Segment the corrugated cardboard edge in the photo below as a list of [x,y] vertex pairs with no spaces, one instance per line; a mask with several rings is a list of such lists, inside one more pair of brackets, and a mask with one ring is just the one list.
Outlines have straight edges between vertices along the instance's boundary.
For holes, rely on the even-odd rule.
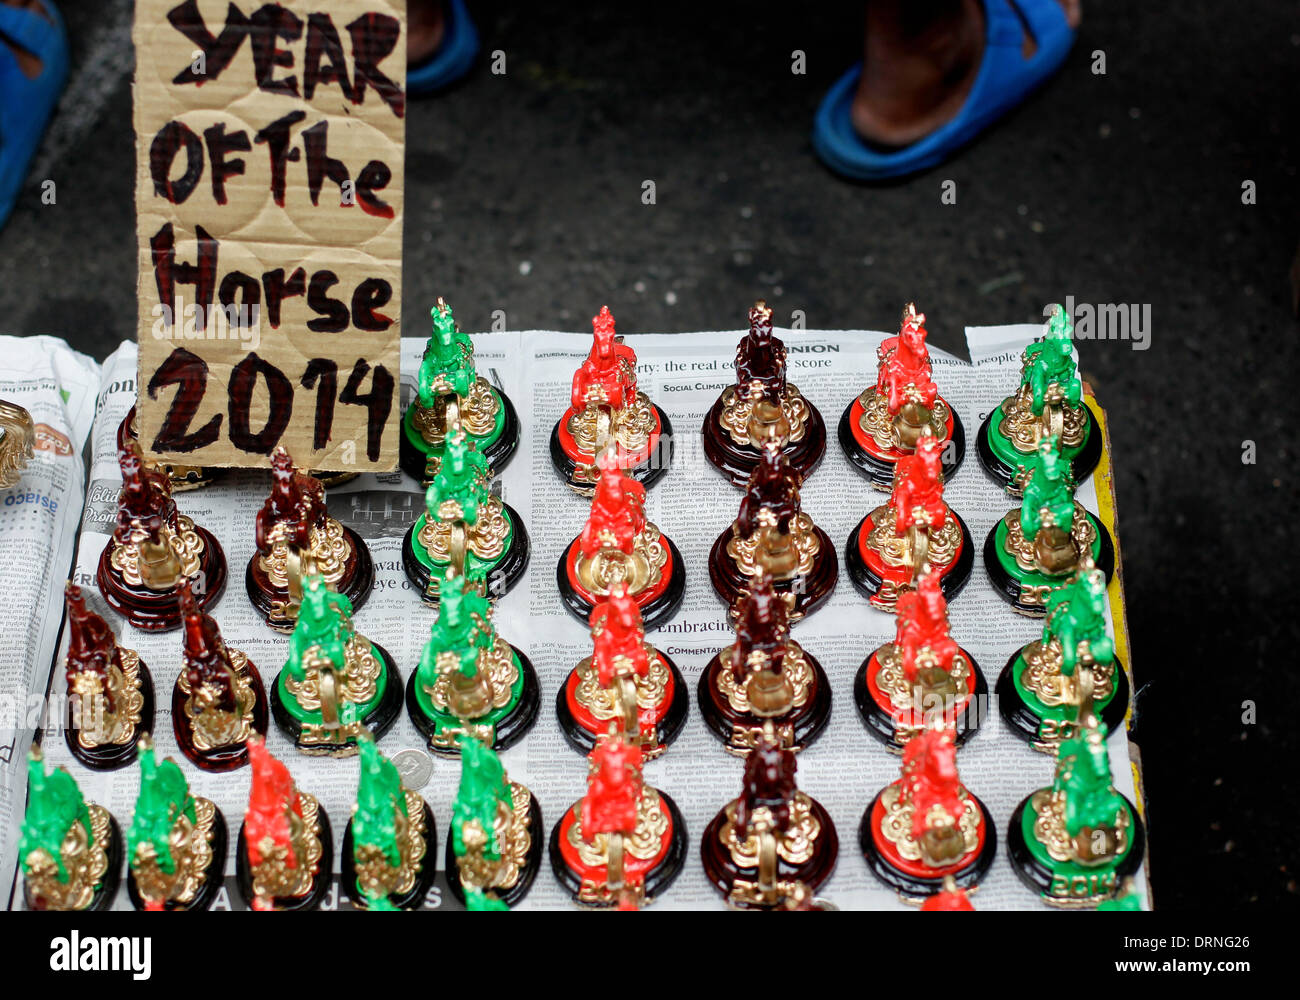
[[[1105,411],[1098,401],[1091,387],[1085,383],[1085,394],[1095,411],[1103,438],[1103,447],[1098,467],[1094,473],[1099,517],[1111,534],[1115,544],[1115,567],[1113,583],[1108,595],[1114,628],[1115,652],[1123,664],[1133,693],[1125,718],[1126,731],[1131,727],[1137,688],[1135,684],[1124,593],[1122,549],[1118,527],[1118,518],[1110,435]],[[1134,782],[1137,810],[1148,830],[1146,859],[1148,905],[1154,910],[1154,897],[1150,878],[1151,866],[1150,826],[1146,807],[1140,747],[1128,733],[1129,758]]]

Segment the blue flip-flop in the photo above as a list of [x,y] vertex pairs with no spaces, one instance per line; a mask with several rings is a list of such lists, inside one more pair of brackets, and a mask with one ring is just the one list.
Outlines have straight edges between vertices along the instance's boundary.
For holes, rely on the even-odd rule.
[[[67,36],[61,16],[48,0],[39,0],[48,18],[30,9],[0,4],[0,228],[7,221],[24,181],[30,163],[67,80],[69,61]],[[7,43],[11,43],[42,60],[42,72],[34,79],[29,79],[20,68],[15,54]]]
[[445,7],[444,36],[438,49],[423,61],[407,68],[407,91],[410,96],[429,95],[457,81],[468,73],[479,53],[479,36],[463,0],[447,0]]
[[[833,171],[855,180],[877,180],[903,176],[936,166],[1017,105],[1061,67],[1076,37],[1058,0],[983,0],[986,24],[986,47],[971,92],[955,117],[929,135],[908,146],[894,150],[875,149],[860,137],[852,125],[851,108],[862,70],[859,61],[832,86],[817,111],[812,139],[816,153]],[[1026,24],[1038,48],[1028,60],[1022,53]]]

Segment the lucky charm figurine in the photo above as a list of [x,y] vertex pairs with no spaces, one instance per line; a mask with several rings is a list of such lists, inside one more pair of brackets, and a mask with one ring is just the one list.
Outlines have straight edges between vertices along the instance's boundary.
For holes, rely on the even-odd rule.
[[509,398],[477,374],[471,338],[460,332],[449,305],[440,296],[431,312],[433,331],[428,341],[419,368],[416,396],[404,412],[398,457],[402,470],[426,487],[437,473],[446,437],[459,431],[465,434],[495,473],[501,472],[513,456],[520,440],[520,422]]
[[1117,657],[1105,623],[1106,583],[1101,571],[1084,569],[1049,594],[1042,636],[1013,653],[996,684],[999,710],[1013,732],[1035,748],[1055,755],[1061,740],[1078,735],[1076,721],[1079,704],[1088,699],[1109,731],[1121,725],[1127,711],[1130,689],[1125,669]]
[[269,710],[263,683],[257,668],[242,651],[226,646],[215,620],[200,610],[185,587],[182,592],[182,607],[184,611],[184,662],[173,689],[172,708],[173,732],[184,755],[203,770],[221,772],[236,769],[249,762],[245,743],[254,735],[264,736],[267,731]]
[[589,756],[588,792],[568,809],[552,831],[549,846],[552,867],[558,880],[579,905],[598,908],[638,909],[651,903],[670,886],[683,867],[687,846],[684,819],[672,798],[643,782],[641,748],[624,737],[611,722],[611,732],[601,738]]
[[64,734],[67,747],[80,762],[98,771],[123,767],[135,757],[138,738],[152,729],[154,716],[154,688],[150,672],[136,651],[118,645],[110,627],[100,616],[87,608],[81,589],[69,581],[65,588],[69,640],[66,664],[68,714]]
[[212,534],[178,512],[166,474],[146,467],[138,447],[133,444],[119,451],[119,463],[123,479],[114,531],[100,558],[96,578],[99,591],[109,606],[138,628],[153,631],[173,630],[181,624],[180,590],[187,583],[200,607],[214,606],[226,586],[227,566],[223,550]]
[[1082,483],[1097,466],[1102,453],[1103,437],[1099,422],[1083,398],[1083,387],[1074,357],[1072,319],[1061,305],[1055,305],[1044,336],[1023,351],[1021,382],[1015,394],[1002,401],[982,424],[977,439],[977,453],[986,472],[1013,496],[1019,496],[1023,486],[1023,475],[1040,439],[1058,437],[1062,457],[1070,469],[1073,482]]
[[962,890],[972,890],[986,875],[996,855],[997,836],[992,817],[982,802],[962,785],[956,765],[956,747],[952,728],[927,728],[907,742],[903,750],[902,777],[880,791],[863,815],[859,833],[860,846],[869,868],[884,883],[895,890],[905,902],[916,903],[943,890],[948,877]]
[[786,455],[790,467],[802,481],[819,465],[826,448],[826,428],[820,412],[787,379],[785,343],[773,335],[771,309],[760,299],[749,311],[749,331],[737,347],[735,365],[736,383],[723,391],[707,415],[702,429],[705,457],[737,487],[745,488],[766,444],[774,441]]
[[540,866],[545,833],[540,806],[535,796],[524,785],[510,781],[498,756],[490,747],[469,735],[460,738],[462,771],[452,810],[452,827],[446,850],[446,867],[450,892],[470,910],[507,909],[521,901],[531,887]]
[[1124,880],[1136,872],[1142,861],[1145,844],[1144,827],[1131,802],[1114,788],[1105,738],[1108,732],[1086,701],[1079,707],[1077,733],[1060,742],[1054,782],[1024,799],[1011,816],[1008,838],[1010,858],[1022,881],[1051,905],[1069,908],[1090,908],[1116,895]]
[[403,701],[402,677],[387,650],[356,632],[352,619],[353,606],[346,597],[329,589],[322,575],[313,573],[303,578],[300,604],[286,662],[271,689],[270,702],[275,723],[294,740],[299,750],[310,755],[349,756],[357,752],[357,741],[361,732],[369,731],[376,740],[382,737],[399,717]]
[[612,719],[628,739],[639,744],[646,760],[660,756],[678,735],[686,719],[689,697],[684,679],[672,659],[646,642],[641,612],[622,581],[613,584],[606,598],[593,608],[589,620],[594,652],[576,664],[557,696],[557,713],[562,731],[570,744],[584,754],[589,753]]
[[536,719],[540,706],[540,686],[533,666],[527,655],[498,635],[491,620],[492,604],[464,578],[449,572],[443,582],[441,600],[417,669],[412,672],[406,691],[407,713],[434,753],[450,756],[458,754],[460,736],[470,734],[500,751],[520,741]]
[[437,604],[440,584],[449,570],[476,583],[491,598],[501,597],[515,585],[526,570],[530,555],[529,537],[518,513],[491,491],[488,462],[463,432],[452,433],[445,441],[438,469],[426,492],[426,510],[409,529],[403,544],[403,563],[408,579],[419,589],[425,601]]
[[1087,563],[1094,565],[1108,581],[1114,569],[1114,545],[1106,528],[1074,499],[1074,486],[1069,468],[1061,456],[1057,437],[1041,438],[1032,457],[1026,459],[1021,506],[1009,512],[988,534],[984,548],[984,564],[998,592],[1018,612],[1030,617],[1042,617],[1050,591]]
[[302,579],[309,571],[321,574],[330,587],[348,598],[356,611],[361,609],[374,587],[374,570],[371,554],[359,534],[329,515],[321,481],[295,468],[289,453],[279,446],[271,454],[272,490],[256,517],[256,549],[246,570],[246,589],[250,600],[272,628],[282,632],[292,631],[302,597]]
[[635,352],[616,338],[613,316],[605,305],[593,320],[594,341],[590,353],[573,377],[570,405],[557,422],[550,437],[551,462],[569,487],[583,497],[592,497],[599,474],[595,458],[612,448],[617,466],[648,489],[666,474],[672,455],[672,427],[665,412],[637,388]]
[[730,906],[742,909],[786,909],[791,898],[813,896],[833,873],[838,856],[838,836],[830,815],[821,804],[796,787],[797,762],[794,753],[779,742],[770,721],[745,764],[742,794],[722,808],[704,831],[701,848],[704,870],[711,884],[725,896]]
[[928,428],[941,445],[942,469],[945,480],[951,480],[965,456],[965,431],[957,412],[939,395],[933,376],[926,341],[925,317],[910,302],[904,312],[899,334],[882,342],[878,349],[878,381],[853,400],[845,410],[838,427],[839,440],[851,463],[879,490],[890,491],[896,465],[903,456],[913,453],[923,428]]
[[28,800],[17,850],[18,860],[23,876],[24,904],[30,910],[93,911],[109,910],[119,883],[123,856],[122,834],[115,819],[104,807],[86,802],[72,775],[62,767],[46,773],[41,747],[33,745],[28,755]]
[[723,741],[728,752],[742,756],[749,755],[769,727],[781,746],[796,753],[812,743],[824,729],[830,717],[831,697],[830,681],[819,662],[790,637],[787,603],[775,589],[770,575],[762,574],[751,590],[739,599],[734,618],[735,642],[712,657],[700,677],[697,694],[701,713],[708,728]]
[[927,567],[938,575],[942,594],[949,602],[957,596],[970,577],[974,556],[973,542],[964,520],[945,503],[941,460],[942,444],[928,431],[921,432],[914,454],[904,456],[897,464],[893,488],[887,503],[871,511],[851,533],[845,551],[845,565],[856,588],[879,610],[894,613],[899,595],[914,586]]
[[158,764],[153,746],[146,733],[139,742],[141,783],[132,823],[127,833],[128,895],[136,910],[208,910],[222,883],[227,852],[228,829],[222,813],[210,800],[192,795],[181,768],[170,757]]
[[437,830],[432,810],[417,792],[403,788],[397,767],[378,750],[374,739],[364,733],[359,737],[360,775],[355,808],[343,835],[340,860],[343,886],[354,907],[365,910],[413,910],[421,908],[436,873]]
[[[147,469],[161,473],[168,478],[173,493],[191,490],[207,485],[221,474],[222,470],[163,461],[156,461],[144,458],[143,463]],[[118,427],[117,436],[117,445],[119,452],[138,446],[138,428],[136,407],[133,405]]]
[[314,796],[299,790],[286,766],[268,752],[261,737],[248,740],[247,754],[251,760],[252,779],[248,809],[238,835],[236,847],[236,875],[243,901],[254,910],[301,911],[317,909],[329,888],[333,859],[332,828],[327,814]]
[[987,681],[973,656],[951,639],[946,604],[937,574],[931,569],[921,575],[915,590],[902,593],[897,600],[896,639],[877,648],[861,665],[854,680],[855,703],[868,730],[892,752],[901,753],[906,743],[936,719],[954,728],[956,746],[961,746],[978,732],[988,695]]
[[709,556],[710,579],[718,595],[729,608],[764,575],[770,575],[774,587],[789,604],[791,621],[797,621],[818,609],[828,600],[838,579],[838,566],[832,541],[801,507],[800,491],[801,477],[790,465],[785,452],[774,442],[766,443],[748,480],[736,520],[717,537]]
[[679,608],[686,588],[683,558],[675,543],[645,518],[646,487],[622,471],[612,450],[607,448],[597,459],[599,473],[589,515],[582,532],[568,545],[557,566],[557,585],[566,608],[582,622],[587,623],[597,603],[602,602],[616,583],[622,583],[638,607],[647,631],[667,621]]

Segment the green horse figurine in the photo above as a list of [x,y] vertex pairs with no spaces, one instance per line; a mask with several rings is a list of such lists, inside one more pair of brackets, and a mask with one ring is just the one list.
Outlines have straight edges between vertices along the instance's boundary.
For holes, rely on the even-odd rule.
[[1047,398],[1047,390],[1053,383],[1057,385],[1067,405],[1074,407],[1081,405],[1082,385],[1074,359],[1072,338],[1073,325],[1067,312],[1061,305],[1055,305],[1049,321],[1048,330],[1041,340],[1029,345],[1024,353],[1026,367],[1022,376],[1022,383],[1030,386],[1032,393],[1032,406],[1035,414],[1041,415]]
[[1062,650],[1062,674],[1073,677],[1077,665],[1079,644],[1087,642],[1091,656],[1098,665],[1109,666],[1114,661],[1114,643],[1107,633],[1104,615],[1106,585],[1103,573],[1094,569],[1082,573],[1051,593],[1047,606],[1047,615],[1041,642],[1046,646],[1055,637]]
[[340,671],[346,667],[346,646],[355,634],[352,622],[353,604],[347,597],[329,589],[321,575],[315,574],[304,578],[301,605],[290,641],[290,653],[286,666],[294,680],[301,682],[307,676],[304,665],[307,652],[314,647]]
[[358,740],[361,766],[356,808],[352,821],[353,850],[354,854],[367,847],[380,854],[393,868],[402,865],[401,847],[398,842],[397,811],[408,818],[407,801],[396,766],[379,751],[372,737],[363,734]]
[[160,765],[156,760],[154,747],[147,738],[142,738],[137,752],[141,771],[141,785],[132,824],[128,831],[128,857],[134,861],[141,847],[150,847],[160,870],[170,875],[175,873],[176,860],[172,855],[170,839],[173,828],[183,815],[194,825],[198,824],[195,802],[181,769],[172,759],[166,759]]
[[449,305],[440,296],[431,311],[433,331],[422,357],[418,378],[418,390],[420,405],[426,408],[434,407],[437,396],[452,392],[463,398],[468,395],[477,378],[474,362],[472,344],[468,336],[460,332]]
[[462,431],[448,437],[438,472],[426,492],[426,507],[430,518],[440,522],[462,520],[468,529],[477,523],[479,510],[490,494],[490,471],[486,458],[471,445]]
[[417,673],[417,683],[423,688],[433,688],[439,676],[438,659],[440,654],[448,652],[456,654],[460,672],[468,677],[476,671],[479,651],[490,649],[496,640],[495,631],[490,622],[491,605],[488,599],[465,580],[448,572],[441,593],[438,615],[430,628],[430,638],[423,651]]
[[505,770],[497,754],[482,742],[470,736],[462,736],[458,741],[461,749],[462,771],[457,795],[453,803],[452,826],[453,848],[458,858],[468,851],[464,836],[464,828],[477,821],[486,839],[482,852],[485,859],[497,861],[501,855],[495,832],[497,818],[503,805],[509,810],[511,806],[510,792]]
[[1118,816],[1128,808],[1125,801],[1113,786],[1105,740],[1107,728],[1103,722],[1083,731],[1078,736],[1062,741],[1059,752],[1059,764],[1053,786],[1053,791],[1065,793],[1064,817],[1066,829],[1071,837],[1076,837],[1082,830],[1113,826]]
[[24,864],[30,853],[39,850],[47,852],[56,866],[58,880],[66,884],[69,878],[62,852],[63,843],[76,822],[84,826],[88,843],[93,846],[94,840],[88,806],[74,779],[65,768],[57,768],[46,774],[43,757],[38,747],[33,747],[29,755],[29,799],[18,846],[18,857]]
[[1023,497],[1020,513],[1020,523],[1026,539],[1034,540],[1045,520],[1043,516],[1045,510],[1053,524],[1069,535],[1074,515],[1074,485],[1069,463],[1061,457],[1058,437],[1054,436],[1040,440],[1034,453],[1027,464]]

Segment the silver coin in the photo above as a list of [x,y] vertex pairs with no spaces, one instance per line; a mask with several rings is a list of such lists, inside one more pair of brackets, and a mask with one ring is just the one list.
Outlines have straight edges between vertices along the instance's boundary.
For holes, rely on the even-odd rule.
[[433,769],[433,762],[428,753],[420,749],[403,749],[392,755],[391,759],[401,778],[403,786],[410,791],[418,791],[428,783]]

